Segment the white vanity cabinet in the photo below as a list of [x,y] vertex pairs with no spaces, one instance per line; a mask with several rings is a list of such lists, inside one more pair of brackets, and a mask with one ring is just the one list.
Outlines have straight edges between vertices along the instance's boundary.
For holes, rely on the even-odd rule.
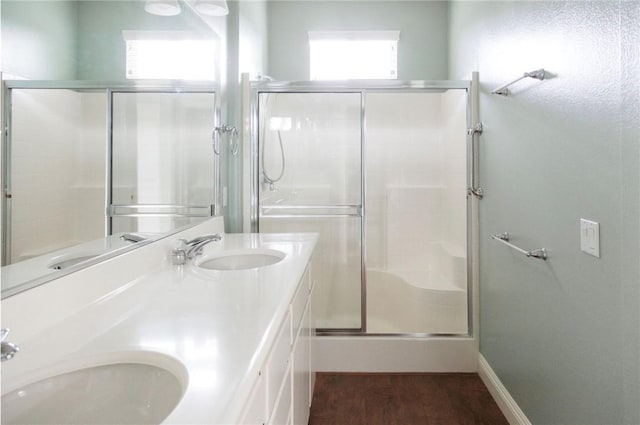
[[280,326],[275,340],[269,349],[269,354],[266,361],[259,370],[257,379],[243,413],[240,423],[248,425],[308,425],[310,406],[315,375],[311,361],[311,345],[315,332],[311,306],[311,301],[314,287],[309,266],[308,266],[289,305],[288,311]]

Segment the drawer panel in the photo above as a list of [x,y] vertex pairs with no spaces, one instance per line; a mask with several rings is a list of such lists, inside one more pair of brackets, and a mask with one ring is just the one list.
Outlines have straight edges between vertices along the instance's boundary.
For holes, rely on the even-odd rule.
[[285,381],[281,391],[269,422],[270,425],[287,425],[291,419],[292,396],[291,375],[290,370],[288,367]]
[[270,415],[285,376],[290,361],[291,339],[291,328],[290,315],[287,314],[282,324],[275,341],[266,365],[267,391],[267,402],[268,414]]
[[248,425],[261,425],[265,424],[267,419],[266,396],[266,380],[262,374],[260,374],[247,404],[241,423]]
[[294,342],[299,330],[302,318],[309,294],[309,271],[308,268],[302,278],[297,291],[291,304],[292,330],[292,343]]

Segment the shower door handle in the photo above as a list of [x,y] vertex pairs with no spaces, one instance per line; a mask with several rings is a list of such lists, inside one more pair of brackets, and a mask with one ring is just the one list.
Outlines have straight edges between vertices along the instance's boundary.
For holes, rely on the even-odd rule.
[[476,135],[482,134],[483,130],[483,126],[481,122],[477,122],[472,128],[467,129],[468,141],[468,159],[469,167],[468,174],[469,172],[467,195],[471,195],[475,196],[479,199],[482,199],[484,195],[483,189],[477,185],[477,165],[476,142]]
[[260,218],[333,218],[356,217],[362,217],[363,209],[361,205],[320,205],[316,206],[304,205],[262,205],[260,208]]
[[164,217],[189,217],[194,218],[215,216],[215,204],[205,205],[185,205],[163,204],[140,204],[122,205],[112,204],[107,209],[107,215],[110,217],[141,217],[145,216]]

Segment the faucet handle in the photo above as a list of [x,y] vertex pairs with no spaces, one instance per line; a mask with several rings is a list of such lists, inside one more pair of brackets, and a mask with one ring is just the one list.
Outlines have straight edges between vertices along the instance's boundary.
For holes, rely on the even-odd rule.
[[175,265],[184,265],[187,260],[187,250],[186,246],[187,240],[182,238],[177,240],[174,248],[172,249],[171,254],[172,263]]
[[9,328],[5,328],[0,331],[1,345],[0,360],[2,361],[9,360],[14,357],[19,350],[18,346],[10,342],[6,342],[4,341],[9,332]]

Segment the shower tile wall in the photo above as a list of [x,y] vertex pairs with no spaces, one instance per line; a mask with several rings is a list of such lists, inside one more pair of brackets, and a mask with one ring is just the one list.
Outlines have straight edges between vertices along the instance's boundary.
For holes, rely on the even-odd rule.
[[[361,98],[359,93],[300,93],[296,94],[261,94],[261,109],[266,114],[261,119],[262,156],[268,177],[277,181],[271,186],[265,183],[260,192],[261,206],[294,205],[299,208],[287,212],[291,214],[320,214],[333,212],[322,208],[304,208],[311,206],[359,205],[361,201],[361,147],[360,122]],[[361,217],[260,218],[260,232],[319,232],[320,238],[314,257],[315,271],[319,284],[316,294],[316,308],[319,328],[341,328],[358,329],[361,325],[361,249],[360,245]],[[283,168],[280,138],[284,150],[285,162],[282,180],[277,180]]]
[[76,227],[77,240],[84,241],[102,238],[106,233],[105,211],[106,151],[106,130],[105,119],[107,112],[105,95],[101,93],[79,93],[81,100],[81,125],[75,124],[78,128],[80,133],[76,140],[77,170],[77,179],[75,205],[76,216],[74,220]]
[[436,224],[441,221],[439,203],[434,201],[441,191],[442,145],[438,128],[437,115],[426,111],[437,111],[439,104],[439,96],[424,96],[412,94],[368,94],[367,99],[367,137],[366,156],[367,180],[367,267],[371,269],[390,269],[409,268],[421,259],[432,243],[440,239],[440,229]]
[[[104,118],[106,114],[104,103],[100,103],[100,94],[82,93],[65,90],[13,90],[11,164],[12,180],[12,262],[25,259],[84,241],[104,236],[104,167],[105,159]],[[103,220],[96,220],[91,211],[99,211]],[[104,127],[99,128],[100,121]],[[86,126],[79,123],[87,122]]]
[[282,166],[277,130],[279,129],[285,151],[286,168],[281,181],[274,186],[274,190],[262,190],[261,196],[268,199],[269,204],[279,202],[289,205],[340,205],[360,203],[360,102],[358,93],[333,94],[272,94],[263,96],[262,100],[269,113],[269,117],[266,123],[266,145],[265,164],[270,177],[277,177]]
[[[213,125],[215,98],[214,93],[114,93],[113,144],[113,205],[190,205],[207,206],[214,203],[214,155],[211,136]],[[183,217],[147,217],[142,218],[116,217],[113,221],[112,233],[131,231],[158,233],[189,224],[191,219]]]
[[367,94],[367,142],[366,149],[367,183],[367,267],[377,269],[408,269],[438,267],[438,262],[428,261],[435,249],[442,245],[457,255],[466,256],[466,190],[465,99],[464,92],[450,91],[441,95],[427,94]]

